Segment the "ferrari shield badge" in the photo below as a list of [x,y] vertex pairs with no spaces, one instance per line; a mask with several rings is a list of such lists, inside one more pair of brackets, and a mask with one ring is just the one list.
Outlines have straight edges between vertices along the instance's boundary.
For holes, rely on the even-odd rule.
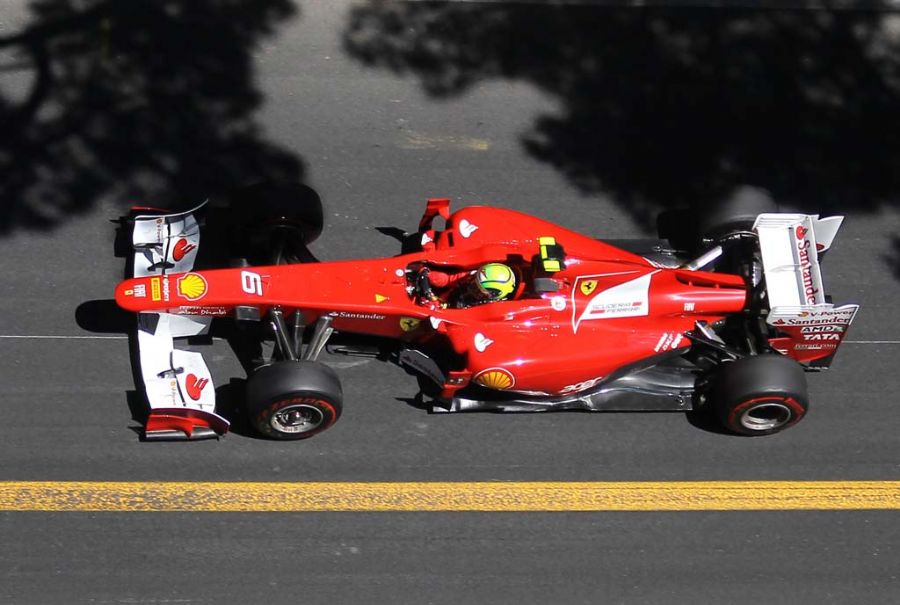
[[401,329],[405,332],[409,332],[415,330],[420,324],[420,319],[409,317],[402,317],[399,321]]
[[580,291],[583,295],[587,296],[591,294],[596,288],[598,284],[597,280],[583,280],[580,285]]

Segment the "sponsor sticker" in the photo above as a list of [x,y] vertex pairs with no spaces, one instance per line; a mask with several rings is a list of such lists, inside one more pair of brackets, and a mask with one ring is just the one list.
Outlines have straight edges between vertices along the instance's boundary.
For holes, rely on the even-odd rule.
[[190,252],[197,248],[197,245],[191,243],[185,238],[180,238],[175,244],[173,248],[172,257],[176,262],[180,261]]
[[209,382],[209,378],[201,378],[190,372],[185,379],[185,388],[188,395],[192,400],[196,401],[200,399],[203,390]]
[[565,297],[561,296],[555,296],[550,299],[551,307],[553,309],[556,311],[564,311],[566,307],[566,301]]
[[228,314],[228,310],[226,307],[206,306],[181,306],[177,308],[176,313],[186,315],[211,316],[224,316]]
[[851,323],[859,306],[854,304],[835,308],[828,308],[816,310],[803,311],[799,313],[781,312],[776,311],[770,315],[768,321],[771,325],[780,326],[811,326],[832,324],[846,326]]
[[387,296],[376,293],[374,297],[376,303],[380,303],[391,300],[388,296]]
[[177,288],[179,295],[190,301],[198,300],[204,297],[207,291],[207,282],[201,275],[194,273],[188,273],[177,280]]
[[560,390],[560,394],[567,394],[576,393],[590,388],[596,385],[603,380],[604,376],[600,376],[577,383],[565,386]]
[[131,296],[137,298],[146,298],[146,284],[136,284],[133,289],[128,289],[124,291],[124,296]]
[[654,349],[655,352],[659,352],[663,351],[676,349],[680,345],[684,338],[681,333],[674,333],[666,332],[661,335]]
[[805,326],[801,327],[801,333],[804,334],[827,333],[832,333],[836,332],[841,333],[845,331],[847,327],[840,325],[820,325],[816,326]]
[[485,351],[488,347],[494,343],[494,340],[487,337],[480,332],[475,334],[474,339],[474,346],[477,351],[481,353]]
[[151,287],[151,297],[152,301],[157,302],[162,299],[161,290],[161,277],[154,277],[150,279]]
[[[576,305],[574,288],[572,295],[573,317],[573,331],[577,332],[579,326],[583,321],[645,316],[649,314],[649,288],[652,277],[659,270],[625,281],[597,293],[595,285],[591,290],[593,296],[584,306],[580,316]],[[580,292],[583,278],[579,277],[575,280],[577,288]],[[584,278],[605,277],[605,275],[597,275]]]
[[371,313],[363,313],[339,311],[333,311],[328,313],[328,315],[335,318],[350,319],[377,320],[383,320],[387,317],[381,314]]
[[513,374],[504,368],[489,368],[477,374],[473,379],[475,383],[488,388],[498,390],[506,390],[512,388],[515,384],[515,379]]
[[479,227],[465,219],[459,222],[458,230],[463,238],[469,238]]

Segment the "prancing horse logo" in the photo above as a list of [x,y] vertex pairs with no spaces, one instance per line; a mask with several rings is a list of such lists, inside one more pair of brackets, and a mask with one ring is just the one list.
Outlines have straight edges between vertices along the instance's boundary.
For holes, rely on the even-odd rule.
[[420,324],[421,320],[416,318],[406,317],[401,317],[399,322],[401,329],[405,332],[409,332],[415,330]]
[[583,295],[587,296],[591,294],[596,288],[598,284],[598,280],[583,280],[580,285],[580,291]]

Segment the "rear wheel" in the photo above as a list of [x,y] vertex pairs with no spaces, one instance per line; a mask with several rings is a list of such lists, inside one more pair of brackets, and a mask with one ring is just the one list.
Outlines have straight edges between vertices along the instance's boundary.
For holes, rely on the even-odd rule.
[[700,213],[698,224],[699,234],[701,238],[718,241],[742,232],[749,232],[759,214],[777,212],[777,206],[768,193],[764,190],[751,187],[741,187],[733,193],[730,197]]
[[808,398],[806,380],[802,367],[791,359],[780,355],[772,354],[744,358],[723,364],[719,370],[714,391],[714,402],[717,415],[724,426],[735,433],[752,436],[772,434],[790,427],[800,421],[808,409]]
[[247,404],[250,421],[256,430],[266,437],[281,440],[293,440],[306,439],[322,432],[334,424],[342,413],[342,389],[336,373],[329,367],[319,362],[305,361],[283,361],[264,366],[251,376],[247,385]]

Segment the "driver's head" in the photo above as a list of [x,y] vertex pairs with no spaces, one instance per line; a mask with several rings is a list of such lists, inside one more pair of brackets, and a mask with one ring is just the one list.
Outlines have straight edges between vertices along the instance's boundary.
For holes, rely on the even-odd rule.
[[514,292],[516,285],[516,280],[515,275],[510,267],[502,263],[489,263],[482,266],[477,272],[475,281],[480,292],[489,300],[502,300],[508,297]]

